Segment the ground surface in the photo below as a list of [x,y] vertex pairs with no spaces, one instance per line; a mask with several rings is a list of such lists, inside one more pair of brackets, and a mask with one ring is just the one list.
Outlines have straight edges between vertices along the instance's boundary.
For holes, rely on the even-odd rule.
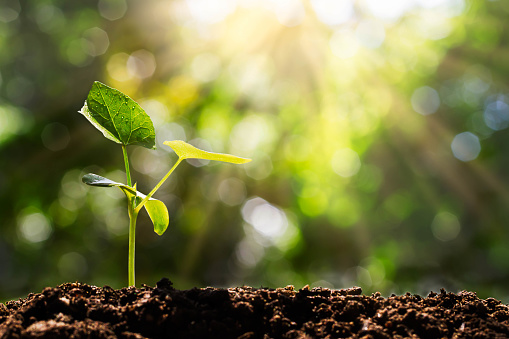
[[30,294],[27,298],[0,304],[0,338],[224,338],[445,338],[509,338],[509,307],[492,298],[481,300],[474,293],[462,292],[458,294],[442,292],[429,294],[426,298],[409,294],[385,298],[376,293],[370,296],[362,295],[361,289],[331,290],[323,288],[293,290],[291,286],[279,289],[258,289],[247,287],[224,289],[209,288],[185,290],[175,290],[169,280],[163,278],[156,287],[128,288],[117,290],[107,287],[102,288],[79,283],[67,283],[54,288],[45,288],[41,294]]

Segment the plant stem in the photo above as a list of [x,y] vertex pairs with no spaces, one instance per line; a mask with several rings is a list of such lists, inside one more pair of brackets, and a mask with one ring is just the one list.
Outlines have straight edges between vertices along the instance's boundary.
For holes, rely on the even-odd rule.
[[174,165],[169,171],[160,181],[144,199],[138,204],[134,210],[134,213],[138,213],[145,204],[155,193],[160,187],[168,178],[183,159],[179,158],[177,162]]
[[[135,211],[136,201],[136,197],[128,198],[128,212],[130,221],[129,228],[129,242],[128,265],[128,282],[129,286],[135,286],[135,238],[136,224],[138,212]],[[123,156],[126,170],[127,184],[128,186],[132,187],[132,182],[130,172],[128,157],[125,145],[122,145]]]
[[129,214],[130,221],[129,230],[129,243],[128,266],[128,282],[129,286],[135,286],[135,234],[137,217],[138,213],[134,211],[133,206],[135,205],[131,204],[129,206],[130,213]]
[[122,145],[122,148],[124,160],[126,170],[127,184],[128,186],[132,187],[132,185],[130,173],[128,157],[125,145]]

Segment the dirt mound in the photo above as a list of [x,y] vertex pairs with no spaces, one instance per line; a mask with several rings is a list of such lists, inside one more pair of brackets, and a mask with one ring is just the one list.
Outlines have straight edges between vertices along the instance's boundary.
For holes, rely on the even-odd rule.
[[174,289],[169,279],[161,279],[154,288],[145,285],[141,288],[132,287],[115,290],[107,286],[101,288],[79,283],[67,283],[54,288],[46,288],[40,294],[30,294],[27,298],[0,304],[0,338],[224,338],[445,338],[509,338],[509,307],[492,297],[482,301],[472,292],[447,293],[443,290],[439,293],[430,293],[426,298],[409,294],[384,298],[378,293],[368,296],[363,295],[360,288],[337,290],[305,287],[297,291],[291,286],[275,289],[243,287],[226,289],[210,288],[183,290]]

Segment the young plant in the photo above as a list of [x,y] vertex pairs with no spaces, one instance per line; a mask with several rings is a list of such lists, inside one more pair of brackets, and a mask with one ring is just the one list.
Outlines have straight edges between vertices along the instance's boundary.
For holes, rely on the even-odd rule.
[[167,229],[169,222],[169,216],[168,211],[164,203],[152,197],[173,172],[178,165],[185,159],[198,159],[222,161],[237,164],[242,164],[252,160],[227,154],[207,152],[199,149],[181,140],[165,141],[164,145],[169,146],[178,156],[178,160],[169,171],[151,191],[147,196],[137,191],[136,184],[132,184],[130,169],[126,147],[130,145],[138,145],[151,149],[155,149],[155,133],[152,121],[140,105],[122,92],[96,81],[93,85],[82,108],[79,112],[85,116],[105,137],[121,145],[125,166],[127,184],[119,183],[95,174],[90,173],[83,176],[82,181],[87,185],[102,187],[118,187],[127,197],[128,214],[130,222],[129,227],[128,286],[135,286],[135,234],[137,217],[141,209],[145,208],[154,226],[154,231],[161,236]]

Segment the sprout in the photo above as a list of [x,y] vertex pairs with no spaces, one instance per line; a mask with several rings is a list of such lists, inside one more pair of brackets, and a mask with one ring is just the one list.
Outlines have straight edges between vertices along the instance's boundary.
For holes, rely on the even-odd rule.
[[132,184],[130,169],[126,147],[130,145],[136,145],[155,150],[155,133],[152,121],[140,105],[122,92],[96,81],[89,93],[84,105],[80,111],[105,137],[121,145],[123,153],[126,172],[127,184],[119,183],[92,173],[87,174],[81,179],[85,184],[101,187],[118,187],[126,195],[128,202],[128,213],[130,221],[129,232],[128,279],[129,286],[135,286],[134,256],[135,250],[135,233],[137,217],[141,209],[145,208],[154,226],[154,231],[161,236],[166,230],[169,224],[169,213],[164,203],[152,197],[173,172],[178,165],[185,159],[197,159],[212,160],[239,164],[248,163],[251,159],[243,158],[227,154],[207,152],[197,148],[181,140],[165,141],[164,145],[169,146],[178,156],[178,160],[170,170],[152,190],[147,196],[137,191],[136,186]]

